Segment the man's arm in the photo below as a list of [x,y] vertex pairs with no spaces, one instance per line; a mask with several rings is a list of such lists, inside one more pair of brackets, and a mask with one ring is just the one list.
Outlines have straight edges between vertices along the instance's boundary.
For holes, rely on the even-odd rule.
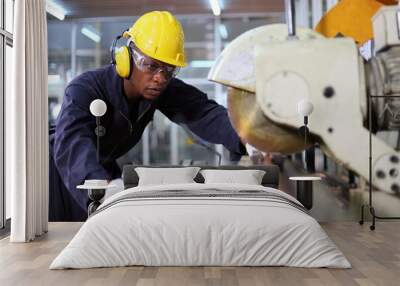
[[228,150],[237,155],[235,159],[238,160],[240,156],[246,154],[246,150],[239,137],[230,122],[226,108],[216,103],[215,101],[208,99],[207,95],[196,88],[177,79],[173,79],[160,100],[159,109],[164,114],[173,121],[179,124],[186,124],[196,135],[209,142],[217,144],[223,144]]
[[83,183],[85,179],[111,179],[106,170],[97,162],[94,130],[96,126],[94,116],[90,115],[89,106],[91,101],[97,97],[91,96],[90,91],[86,90],[82,85],[70,85],[66,90],[61,110],[57,122],[54,141],[53,151],[55,164],[59,173],[63,180],[65,185],[75,199],[83,209],[86,209],[85,193],[76,189],[76,186]]

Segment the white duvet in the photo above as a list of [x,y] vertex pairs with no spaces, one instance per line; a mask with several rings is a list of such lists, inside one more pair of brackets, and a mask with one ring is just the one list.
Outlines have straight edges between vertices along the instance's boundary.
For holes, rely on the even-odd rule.
[[105,267],[136,265],[155,266],[204,266],[208,265],[221,266],[282,266],[350,268],[350,264],[316,221],[310,216],[296,207],[278,200],[249,197],[195,197],[145,198],[119,201],[123,196],[136,195],[140,192],[153,191],[163,192],[172,190],[205,192],[209,190],[226,191],[257,190],[299,204],[294,198],[276,189],[253,185],[211,184],[179,184],[174,185],[135,187],[116,194],[106,199],[100,207],[98,213],[89,218],[72,240],[51,264],[49,269]]

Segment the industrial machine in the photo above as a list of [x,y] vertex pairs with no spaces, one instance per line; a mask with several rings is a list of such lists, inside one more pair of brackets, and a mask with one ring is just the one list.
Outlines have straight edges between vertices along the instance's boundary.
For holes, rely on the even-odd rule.
[[[360,55],[357,45],[354,40],[346,37],[329,39],[309,29],[298,29],[296,34],[294,24],[288,26],[281,24],[264,26],[246,32],[230,43],[218,58],[209,75],[209,79],[230,87],[228,93],[228,109],[233,125],[241,137],[260,150],[270,152],[292,153],[305,149],[308,144],[319,142],[321,147],[327,154],[354,171],[381,190],[389,192],[400,192],[400,152],[376,136],[376,130],[400,130],[400,99],[395,97],[400,95],[400,14],[398,6],[384,6],[373,16],[374,46],[375,55],[367,63]],[[305,100],[313,104],[314,110],[309,119],[308,126],[310,137],[306,145],[298,130],[303,124],[303,118],[299,116],[297,109],[298,103]]]

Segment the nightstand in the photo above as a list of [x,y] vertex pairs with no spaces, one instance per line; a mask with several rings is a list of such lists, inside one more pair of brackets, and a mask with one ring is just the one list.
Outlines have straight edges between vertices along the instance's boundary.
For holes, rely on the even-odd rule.
[[315,176],[297,176],[293,177],[290,177],[289,179],[296,182],[297,187],[296,188],[296,196],[297,200],[301,202],[304,206],[306,208],[309,210],[313,207],[313,181],[317,181],[321,180],[321,177]]

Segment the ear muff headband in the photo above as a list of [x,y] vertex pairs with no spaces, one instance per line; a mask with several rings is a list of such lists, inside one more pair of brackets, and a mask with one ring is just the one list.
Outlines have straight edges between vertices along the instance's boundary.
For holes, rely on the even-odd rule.
[[131,74],[132,70],[132,60],[131,53],[129,47],[125,46],[118,48],[116,46],[119,39],[122,38],[122,35],[118,35],[114,40],[111,47],[111,63],[115,66],[117,74],[121,77],[124,78],[129,78]]

